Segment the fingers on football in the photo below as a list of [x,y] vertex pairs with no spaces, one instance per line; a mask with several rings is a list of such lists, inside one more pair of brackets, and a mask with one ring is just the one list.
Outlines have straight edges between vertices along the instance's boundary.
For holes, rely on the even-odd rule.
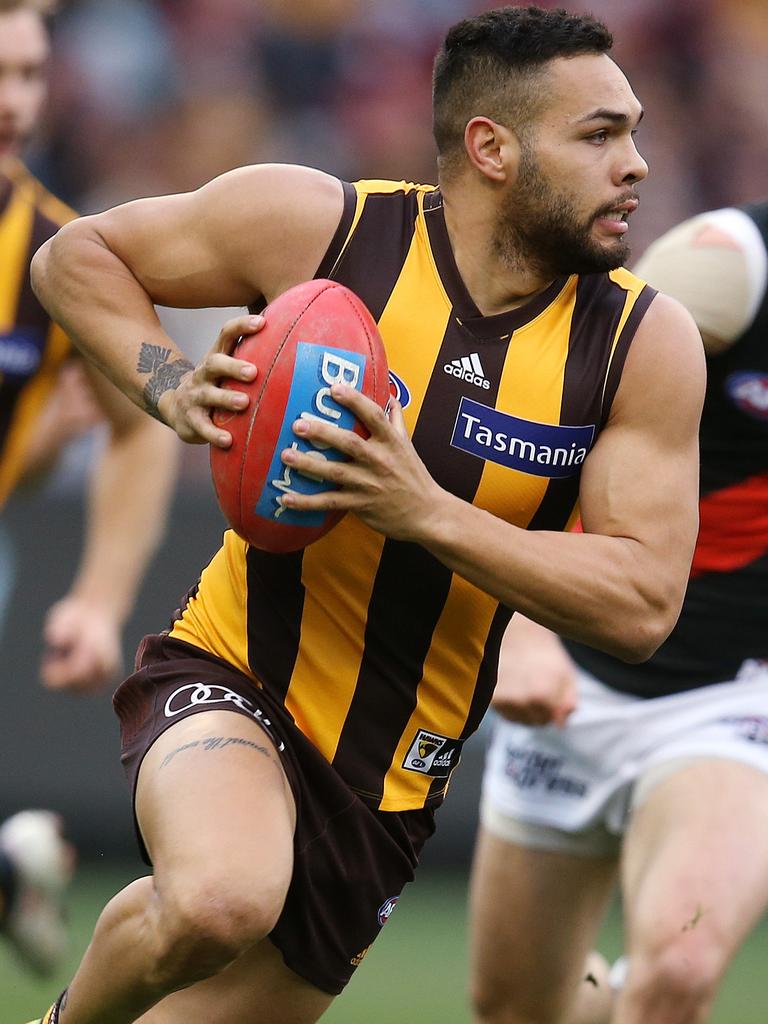
[[262,329],[264,322],[263,316],[257,314],[253,315],[249,314],[231,319],[224,324],[213,347],[212,352],[231,354],[242,337],[253,334]]
[[333,399],[350,410],[360,422],[364,424],[373,438],[380,438],[386,436],[389,426],[387,416],[383,409],[374,401],[348,385],[334,384],[331,389],[331,395]]
[[216,426],[211,418],[211,409],[198,406],[192,406],[187,411],[183,420],[175,429],[182,440],[188,443],[208,443],[220,448],[228,448],[232,442],[232,437],[230,433]]
[[218,381],[224,379],[240,380],[246,382],[254,380],[257,374],[257,370],[254,364],[248,361],[238,359],[232,356],[216,352],[211,352],[195,367],[194,378],[197,382],[206,381]]
[[[302,418],[294,422],[293,429],[295,434],[319,449],[333,448],[355,461],[364,461],[366,453],[366,442],[361,436],[352,431],[322,421],[309,418]],[[298,467],[304,460],[299,458],[305,454],[295,449],[287,449],[285,454],[289,456],[287,461]]]

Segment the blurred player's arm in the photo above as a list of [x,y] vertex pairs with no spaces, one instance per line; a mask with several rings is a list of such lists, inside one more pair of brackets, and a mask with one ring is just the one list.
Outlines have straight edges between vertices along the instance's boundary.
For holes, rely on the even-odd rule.
[[551,631],[519,614],[514,614],[501,643],[497,681],[491,705],[505,718],[530,725],[554,724],[562,727],[577,703],[576,673],[574,664],[557,635]]
[[35,429],[24,453],[24,463],[19,483],[20,487],[35,487],[52,470],[65,447],[75,439],[93,428],[100,420],[102,415],[89,385],[80,359],[71,359],[62,366],[51,394],[35,422]]
[[649,246],[633,271],[654,287],[681,302],[692,315],[701,333],[707,354],[713,356],[728,349],[750,325],[756,314],[768,283],[768,257],[762,237],[754,221],[740,209],[726,208],[699,215],[673,228]]
[[[41,301],[74,341],[135,404],[172,425],[184,440],[226,445],[230,438],[211,424],[211,408],[239,409],[237,393],[216,386],[220,378],[252,376],[252,366],[221,351],[211,353],[196,369],[161,326],[153,304],[178,307],[247,306],[263,296],[267,300],[315,274],[339,224],[343,209],[343,190],[339,180],[312,169],[281,165],[260,165],[229,172],[192,193],[137,201],[67,225],[37,253],[32,266],[33,285]],[[243,317],[226,337],[227,342],[256,329],[262,319]],[[177,387],[186,378],[183,392],[193,400],[177,405]]]
[[121,631],[130,613],[146,569],[164,531],[175,478],[178,444],[175,434],[165,426],[143,414],[94,368],[86,364],[87,377],[108,428],[107,442],[90,474],[84,546],[78,569],[68,593],[48,611],[44,629],[45,649],[41,671],[44,684],[52,688],[88,691],[97,689],[112,679],[121,668]]

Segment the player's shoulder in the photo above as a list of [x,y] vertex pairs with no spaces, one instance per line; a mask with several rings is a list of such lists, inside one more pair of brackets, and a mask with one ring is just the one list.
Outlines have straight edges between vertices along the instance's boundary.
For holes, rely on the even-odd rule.
[[700,406],[706,381],[705,351],[698,328],[692,316],[680,301],[663,292],[655,292],[638,326],[628,354],[622,379],[622,389],[635,388],[649,396],[655,395],[662,404],[671,401],[685,402],[685,394]]
[[697,327],[693,318],[684,304],[672,296],[654,287],[637,273],[622,267],[612,271],[607,275],[611,282],[624,290],[630,300],[644,299],[638,304],[637,313],[639,321],[637,331],[640,336],[661,333],[662,339],[669,330],[675,333],[681,332],[690,339],[700,341]]

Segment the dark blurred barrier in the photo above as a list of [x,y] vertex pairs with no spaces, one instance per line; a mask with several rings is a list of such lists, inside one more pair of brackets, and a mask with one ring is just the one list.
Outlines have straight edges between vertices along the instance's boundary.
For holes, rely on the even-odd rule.
[[[61,811],[83,856],[135,856],[128,792],[119,762],[117,721],[112,712],[109,695],[81,698],[44,692],[37,679],[42,621],[46,607],[66,590],[80,551],[82,505],[78,499],[49,494],[15,504],[3,518],[18,546],[18,579],[2,643],[0,734],[0,817],[28,806],[46,806]],[[177,604],[219,545],[224,524],[211,492],[181,489],[177,497],[169,530],[126,632],[126,666],[143,634],[164,627]],[[477,739],[469,745],[445,806],[438,814],[439,835],[430,845],[424,862],[462,864],[468,860],[475,827],[475,812],[482,746]]]

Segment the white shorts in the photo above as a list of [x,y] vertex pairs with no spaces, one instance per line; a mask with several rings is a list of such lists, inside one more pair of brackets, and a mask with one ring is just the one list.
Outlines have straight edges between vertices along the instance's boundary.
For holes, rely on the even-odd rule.
[[562,730],[554,726],[528,727],[495,716],[484,772],[480,813],[483,826],[501,838],[522,845],[590,856],[616,856],[633,808],[640,804],[654,784],[692,759],[714,758],[740,761],[768,774],[768,663],[747,661],[733,681],[648,700],[613,691],[588,674],[579,671],[577,707]]

